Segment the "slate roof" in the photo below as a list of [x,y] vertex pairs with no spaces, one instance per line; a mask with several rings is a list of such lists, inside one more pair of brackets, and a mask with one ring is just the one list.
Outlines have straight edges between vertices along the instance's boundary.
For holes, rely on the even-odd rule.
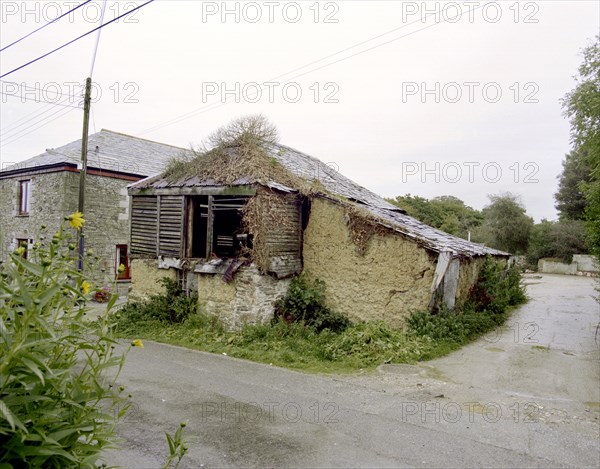
[[[409,216],[403,210],[344,176],[334,168],[311,156],[284,145],[275,144],[266,146],[268,156],[274,158],[290,172],[305,179],[319,181],[329,193],[363,207],[374,215],[379,223],[398,232],[431,250],[438,252],[451,249],[455,254],[469,257],[486,255],[509,256],[507,253],[479,245],[436,229]],[[211,180],[202,179],[197,175],[191,174],[178,181],[169,181],[160,175],[146,178],[129,186],[133,193],[138,189],[152,188],[217,186],[221,184]],[[259,181],[246,177],[233,181],[232,185],[249,185],[259,183],[278,190],[289,192],[296,192],[293,188],[287,187],[275,181]],[[325,192],[324,197],[329,197]]]
[[[191,151],[182,148],[135,137],[112,131],[104,129],[88,137],[88,168],[115,171],[143,177],[159,173],[164,170],[168,162],[171,158],[180,156]],[[48,149],[43,153],[6,168],[1,172],[8,172],[32,169],[51,165],[64,164],[78,165],[81,160],[81,139],[54,149]]]

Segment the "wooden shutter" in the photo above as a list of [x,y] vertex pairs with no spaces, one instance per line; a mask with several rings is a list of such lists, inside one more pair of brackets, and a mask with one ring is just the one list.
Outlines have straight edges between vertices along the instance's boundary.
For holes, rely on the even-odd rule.
[[157,196],[132,196],[131,221],[131,255],[139,257],[156,257],[157,229]]
[[279,278],[287,277],[300,272],[302,268],[301,252],[302,234],[301,226],[300,205],[297,198],[291,194],[283,196],[271,196],[269,202],[269,209],[264,221],[269,229],[266,229],[265,241],[267,246],[269,261],[269,271],[273,273]]
[[183,220],[184,196],[160,196],[159,201],[159,256],[179,258],[182,257]]

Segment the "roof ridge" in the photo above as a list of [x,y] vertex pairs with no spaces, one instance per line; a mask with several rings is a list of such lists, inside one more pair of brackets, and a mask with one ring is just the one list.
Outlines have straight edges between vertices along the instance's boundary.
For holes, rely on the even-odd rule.
[[191,149],[183,147],[166,143],[156,141],[145,138],[139,137],[133,135],[115,131],[108,129],[102,128],[100,131],[94,134],[90,135],[90,137],[99,133],[104,132],[111,133],[117,135],[123,136],[156,144],[170,147],[187,151]]

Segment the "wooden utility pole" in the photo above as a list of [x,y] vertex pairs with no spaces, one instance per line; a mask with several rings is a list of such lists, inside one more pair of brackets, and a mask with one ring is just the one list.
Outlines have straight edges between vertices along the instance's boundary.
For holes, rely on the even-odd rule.
[[[81,164],[79,190],[78,211],[84,214],[85,196],[85,187],[87,168],[87,154],[88,142],[89,116],[91,104],[91,77],[87,77],[86,82],[84,100],[84,113],[81,150]],[[84,250],[84,244],[83,227],[80,228],[78,243],[79,251],[78,268],[81,272],[83,268]]]

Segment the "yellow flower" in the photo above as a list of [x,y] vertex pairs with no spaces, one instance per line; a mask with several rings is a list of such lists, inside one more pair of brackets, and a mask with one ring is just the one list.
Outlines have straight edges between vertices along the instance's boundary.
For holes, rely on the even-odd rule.
[[90,286],[89,282],[85,281],[83,281],[81,285],[81,289],[84,294],[88,294],[90,290]]
[[118,273],[123,273],[125,270],[126,269],[124,264],[121,263],[118,268]]
[[143,343],[141,339],[136,339],[131,342],[131,344],[132,346],[137,347],[144,348],[144,347]]
[[76,212],[72,214],[68,217],[68,219],[69,223],[72,228],[79,230],[82,228],[85,221],[83,218],[83,214],[80,212]]
[[22,246],[15,249],[15,254],[20,255],[18,256],[23,256],[25,254],[26,250],[26,248]]

